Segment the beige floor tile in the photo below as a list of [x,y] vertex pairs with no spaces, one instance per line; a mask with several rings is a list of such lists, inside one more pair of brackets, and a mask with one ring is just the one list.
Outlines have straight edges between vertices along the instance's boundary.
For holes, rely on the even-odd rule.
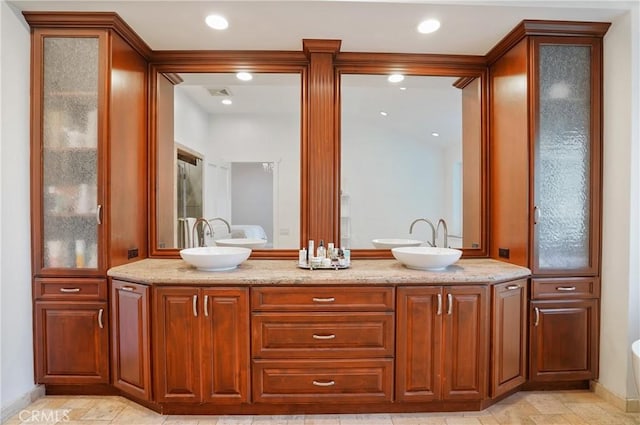
[[417,413],[415,414],[408,414],[406,415],[402,414],[392,415],[392,421],[394,425],[446,425],[446,416],[437,416],[443,413]]
[[97,400],[93,406],[78,420],[88,420],[113,421],[120,413],[125,408],[125,404],[118,400],[113,398],[106,398],[103,400]]
[[253,425],[304,425],[305,420],[303,415],[282,415],[270,416],[254,416],[253,421],[250,423]]
[[469,417],[465,416],[457,417],[449,417],[449,415],[446,419],[446,424],[449,425],[482,425],[478,417]]
[[500,425],[500,424],[494,416],[490,415],[491,416],[485,416],[479,417],[479,419],[482,425]]
[[306,415],[304,419],[304,425],[340,425],[339,415]]
[[391,419],[391,415],[387,414],[357,414],[353,415],[340,415],[340,425],[394,425]]
[[221,416],[218,420],[217,425],[251,425],[253,421],[254,416],[248,415],[241,415],[237,416]]
[[166,417],[164,425],[217,425],[218,421],[218,416],[206,415],[170,415]]
[[121,424],[123,425],[127,424],[146,425],[146,424],[153,425],[164,424],[166,417],[162,415],[141,406],[136,407],[130,406],[125,406],[120,412],[111,422],[113,424]]

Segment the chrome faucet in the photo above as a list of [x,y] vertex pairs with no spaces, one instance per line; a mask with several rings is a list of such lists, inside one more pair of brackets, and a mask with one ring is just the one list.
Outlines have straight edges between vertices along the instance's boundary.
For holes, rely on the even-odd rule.
[[201,247],[206,246],[205,241],[205,231],[202,232],[202,236],[198,233],[198,239],[196,244],[196,236],[198,224],[203,223],[204,226],[209,228],[210,235],[214,235],[210,223],[204,218],[198,218],[195,222],[192,229],[192,247]]
[[438,222],[437,225],[435,233],[436,233],[436,238],[437,238],[440,227],[441,223],[442,224],[443,230],[443,246],[444,248],[448,248],[448,230],[446,222],[442,217]]
[[[223,222],[226,226],[229,234],[231,234],[231,227],[228,221],[223,218],[219,217],[216,217],[209,220],[209,224],[214,221],[219,221]],[[211,235],[213,238],[213,231],[211,231]]]
[[413,230],[414,225],[418,222],[423,221],[427,223],[430,227],[432,231],[432,235],[431,242],[427,241],[427,244],[433,247],[437,246],[436,245],[436,229],[432,222],[429,220],[425,218],[420,218],[413,221],[410,226],[409,233],[411,234]]

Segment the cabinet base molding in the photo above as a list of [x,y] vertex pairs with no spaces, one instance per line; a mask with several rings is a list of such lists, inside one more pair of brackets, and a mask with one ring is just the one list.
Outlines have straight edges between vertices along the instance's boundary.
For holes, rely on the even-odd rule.
[[88,385],[84,384],[70,385],[72,384],[65,385],[45,384],[45,394],[48,395],[121,395],[121,393],[115,388],[108,384],[92,384]]
[[527,391],[561,390],[589,389],[590,389],[590,380],[585,380],[583,381],[577,381],[555,382],[536,382],[530,381],[526,383],[522,386],[522,390]]
[[161,403],[160,413],[167,415],[185,415],[194,414],[198,415],[215,414],[284,415],[307,414],[346,414],[381,413],[403,413],[436,412],[479,411],[487,407],[479,401],[465,401],[461,402],[390,403],[349,403],[339,404],[335,403],[329,404],[320,402],[316,403],[290,404],[265,404],[259,403],[235,405],[203,404],[173,403]]

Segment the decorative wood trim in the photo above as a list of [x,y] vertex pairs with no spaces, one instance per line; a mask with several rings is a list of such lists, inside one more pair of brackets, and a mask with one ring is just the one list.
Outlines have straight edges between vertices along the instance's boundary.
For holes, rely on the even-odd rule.
[[552,36],[575,37],[603,37],[606,33],[611,24],[603,22],[555,21],[543,20],[524,20],[508,34],[489,51],[485,57],[487,65],[491,65],[526,36]]
[[336,66],[341,68],[345,72],[359,71],[357,73],[369,73],[371,69],[379,68],[382,63],[393,72],[398,72],[437,75],[472,75],[486,68],[486,56],[462,55],[424,54],[414,54],[361,52],[343,52],[337,54],[335,60]]
[[478,77],[461,77],[453,83],[453,86],[459,89],[463,89],[469,84],[477,78]]
[[[181,51],[165,50],[163,51],[153,51],[150,64],[166,66],[171,65],[179,66],[179,72],[197,72],[200,67],[208,68],[227,65],[232,72],[240,69],[251,72],[263,72],[266,63],[275,69],[279,67],[304,66],[308,65],[307,57],[301,51],[207,51],[200,50],[192,51]],[[225,72],[216,69],[210,72]]]
[[338,226],[339,186],[339,143],[336,143],[335,125],[336,93],[337,80],[333,61],[341,42],[333,40],[303,40],[303,49],[308,54],[310,63],[308,79],[308,147],[306,161],[307,167],[306,184],[309,206],[307,212],[309,239],[331,241],[339,240]]
[[170,82],[175,85],[181,84],[184,80],[180,77],[178,73],[163,73],[162,75]]
[[141,55],[148,61],[152,55],[152,50],[146,43],[116,12],[61,12],[55,11],[39,12],[23,11],[22,13],[31,28],[58,28],[71,29],[75,28],[110,29],[117,33]]
[[303,51],[306,57],[310,59],[312,54],[317,53],[327,53],[335,57],[339,52],[341,45],[341,40],[333,40],[311,39],[303,39]]

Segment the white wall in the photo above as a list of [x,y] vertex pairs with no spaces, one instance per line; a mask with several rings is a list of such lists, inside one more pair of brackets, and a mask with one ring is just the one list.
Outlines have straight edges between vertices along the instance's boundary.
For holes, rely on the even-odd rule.
[[0,317],[0,399],[3,417],[11,413],[13,409],[22,407],[22,402],[29,402],[23,398],[34,389],[33,366],[30,248],[29,163],[29,105],[30,45],[29,30],[21,15],[3,1],[0,5],[0,88],[1,95],[0,118],[1,122],[0,141]]
[[[278,215],[275,219],[279,227],[273,228],[275,248],[299,248],[300,240],[300,116],[275,114],[271,115],[264,114],[254,115],[250,114],[211,116],[210,129],[211,138],[206,156],[227,162],[278,162],[278,177],[277,188],[278,198],[273,201],[278,204]],[[255,224],[253,223],[231,223],[235,224]]]
[[639,45],[640,34],[639,19],[640,9],[637,3],[633,10],[615,21],[605,37],[604,48],[604,159],[602,271],[600,368],[600,383],[607,389],[622,398],[637,398],[630,358],[630,345],[633,340],[640,338],[640,253],[639,208],[640,184],[639,178],[640,160],[640,89]]
[[201,154],[205,155],[208,137],[209,115],[184,92],[178,84],[174,91],[174,138],[175,142],[179,143]]

